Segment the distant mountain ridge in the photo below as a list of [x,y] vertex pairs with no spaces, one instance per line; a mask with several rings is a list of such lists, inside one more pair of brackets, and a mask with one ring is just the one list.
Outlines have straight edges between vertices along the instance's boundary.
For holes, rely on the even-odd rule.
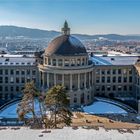
[[[28,28],[24,27],[10,26],[4,25],[6,26],[0,26],[0,37],[4,37],[8,36],[11,37],[22,36],[32,38],[54,38],[54,37],[59,35],[61,33],[56,31],[52,31],[37,29]],[[140,35],[122,35],[114,34],[92,35],[79,34],[75,34],[73,35],[81,39],[98,39],[100,37],[106,38],[110,40],[140,40]]]

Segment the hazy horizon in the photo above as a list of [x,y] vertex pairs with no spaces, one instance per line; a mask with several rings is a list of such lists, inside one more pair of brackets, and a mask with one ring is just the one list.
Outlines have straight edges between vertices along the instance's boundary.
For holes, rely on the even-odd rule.
[[39,29],[48,30],[60,31],[63,24],[65,20],[67,20],[71,29],[71,33],[86,34],[92,35],[99,34],[109,34],[132,35],[140,35],[140,27],[139,29],[140,21],[139,15],[140,11],[140,0],[0,0],[0,25],[10,25],[22,27]]

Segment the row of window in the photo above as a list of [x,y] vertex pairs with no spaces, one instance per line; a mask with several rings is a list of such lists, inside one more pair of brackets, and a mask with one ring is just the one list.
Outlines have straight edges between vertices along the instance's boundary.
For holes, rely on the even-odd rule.
[[[58,66],[63,66],[63,62],[64,64],[64,66],[79,66],[87,64],[88,62],[87,58],[77,59],[73,59],[75,58],[71,59],[64,59],[64,63],[62,59],[57,59],[59,60],[55,59],[53,59],[47,58],[49,59],[45,58],[45,64],[50,65],[56,66],[58,63]],[[52,59],[52,63],[51,61]]]
[[97,69],[96,72],[96,74],[103,74],[101,75],[110,74],[108,75],[113,74],[132,74],[132,69],[114,69],[110,70],[112,69],[104,70]]
[[10,93],[6,93],[4,94],[0,93],[0,99],[8,100],[9,99],[13,99],[14,98],[14,94],[12,93],[8,94]]
[[131,86],[125,86],[127,85],[121,86],[115,86],[117,85],[110,86],[106,86],[102,85],[104,86],[96,86],[96,91],[112,91],[110,90],[115,91],[123,91],[121,90],[126,91],[132,91],[133,87]]
[[36,75],[36,70],[20,70],[22,71],[18,70],[16,70],[10,69],[12,70],[4,69],[6,70],[0,69],[0,75],[4,75],[2,74],[8,75],[8,74],[12,75],[16,74],[17,75],[21,75],[19,74],[23,75],[27,74],[28,75],[33,74],[31,75]]
[[[21,78],[17,77],[16,76],[15,81],[13,77],[1,77],[0,75],[0,83],[21,83],[30,82],[31,80],[31,79],[23,77],[19,77]],[[36,78],[33,77],[32,79],[35,83],[36,82]]]
[[[5,91],[6,92],[10,91],[13,92],[14,91],[19,92],[20,91],[20,87],[18,86],[9,86],[11,87],[5,86],[0,86],[0,92]],[[23,88],[22,86],[21,91]]]
[[113,77],[107,76],[108,77],[102,76],[100,80],[100,77],[96,77],[96,83],[102,83],[100,82],[104,83],[107,82],[108,83],[112,83],[110,82],[117,83],[115,82],[119,83],[123,83],[122,82],[126,83],[127,82],[132,83],[133,79],[132,76],[127,77],[123,77],[119,76],[118,77],[114,76]]

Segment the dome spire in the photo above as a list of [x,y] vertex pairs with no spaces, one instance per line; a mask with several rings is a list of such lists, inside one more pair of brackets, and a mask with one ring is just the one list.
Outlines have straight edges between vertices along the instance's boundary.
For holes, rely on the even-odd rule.
[[69,29],[68,24],[66,20],[65,19],[64,25],[62,29],[62,34],[66,35],[70,35],[70,27]]

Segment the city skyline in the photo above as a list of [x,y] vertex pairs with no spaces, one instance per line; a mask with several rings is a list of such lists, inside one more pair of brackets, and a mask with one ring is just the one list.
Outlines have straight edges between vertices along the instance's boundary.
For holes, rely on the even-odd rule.
[[12,25],[33,28],[37,28],[45,30],[53,30],[60,31],[60,29],[63,24],[64,20],[67,20],[72,30],[71,33],[94,34],[110,34],[114,33],[119,34],[140,34],[140,27],[139,29],[140,19],[138,18],[140,11],[139,7],[140,5],[140,0],[66,0],[28,0],[0,0],[0,25]]

